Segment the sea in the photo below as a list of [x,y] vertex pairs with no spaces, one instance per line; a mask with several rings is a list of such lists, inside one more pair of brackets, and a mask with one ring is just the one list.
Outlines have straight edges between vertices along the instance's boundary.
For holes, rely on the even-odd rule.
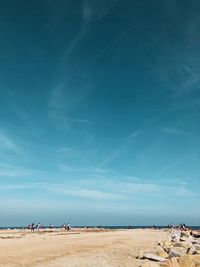
[[[108,226],[104,225],[94,226],[84,225],[86,226],[70,226],[73,228],[97,228],[112,229],[116,230],[121,229],[121,230],[126,229],[147,229],[151,228],[156,229],[169,229],[169,226],[135,226],[130,226],[132,225],[126,226]],[[9,229],[13,230],[14,229],[24,229],[28,227],[26,226],[10,226],[12,227],[6,226],[2,226],[1,228],[0,226],[0,230],[4,230]],[[196,230],[200,230],[200,226],[186,226],[189,227],[191,229]],[[45,226],[41,225],[40,227],[41,229],[45,229],[49,228],[49,226]],[[53,228],[61,228],[61,226],[53,226]]]

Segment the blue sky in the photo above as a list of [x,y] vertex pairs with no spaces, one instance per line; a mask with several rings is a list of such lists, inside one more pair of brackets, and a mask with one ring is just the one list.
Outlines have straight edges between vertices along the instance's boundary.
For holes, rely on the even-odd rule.
[[74,1],[70,0],[50,1],[45,0],[35,1],[10,0],[1,2],[0,7],[0,195],[0,225],[25,225],[33,221],[45,224],[60,224],[67,222],[76,225],[90,224],[135,225],[163,224],[184,222],[188,224],[199,225],[200,219],[199,175],[200,171],[200,122],[200,66],[199,62],[200,24],[200,3],[196,1],[156,1],[88,0]]

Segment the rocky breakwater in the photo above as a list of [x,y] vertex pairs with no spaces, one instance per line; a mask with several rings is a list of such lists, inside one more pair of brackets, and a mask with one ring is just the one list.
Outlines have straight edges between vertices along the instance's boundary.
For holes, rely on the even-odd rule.
[[137,258],[145,261],[141,265],[141,267],[157,267],[161,266],[166,267],[200,267],[200,231],[182,230],[174,229],[170,231],[168,240],[163,241],[158,243],[152,251],[140,251]]

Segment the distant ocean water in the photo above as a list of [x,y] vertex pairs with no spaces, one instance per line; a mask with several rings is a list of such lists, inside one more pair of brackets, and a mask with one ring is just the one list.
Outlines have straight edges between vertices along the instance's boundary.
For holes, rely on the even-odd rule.
[[[78,228],[85,228],[85,227],[89,228],[93,228],[97,227],[97,228],[116,229],[114,230],[121,229],[147,229],[151,228],[158,229],[166,229],[169,227],[165,226],[130,226],[106,226],[100,225],[102,226],[73,226],[71,227]],[[23,229],[28,227],[26,226],[18,226],[14,227],[4,226],[2,227],[0,227],[0,230],[11,229]],[[187,226],[191,229],[196,230],[200,230],[200,226]],[[41,226],[41,228],[46,229],[44,228],[49,228],[49,226]],[[52,228],[61,228],[61,226],[55,226]]]

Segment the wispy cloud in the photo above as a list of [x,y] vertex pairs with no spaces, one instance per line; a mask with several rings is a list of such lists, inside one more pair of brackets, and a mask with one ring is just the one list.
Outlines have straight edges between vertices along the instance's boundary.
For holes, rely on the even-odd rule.
[[117,0],[113,0],[107,1],[103,0],[99,1],[95,0],[83,0],[82,3],[81,7],[82,9],[81,19],[80,28],[71,42],[65,53],[65,58],[67,58],[70,54],[77,44],[88,30],[89,25],[92,21],[100,19],[106,15],[108,15],[107,14],[116,1]]
[[111,192],[107,192],[99,190],[91,189],[87,189],[76,187],[71,187],[67,185],[61,184],[45,184],[45,186],[43,187],[45,190],[49,190],[53,192],[70,196],[74,196],[84,198],[90,198],[98,200],[117,199],[123,199],[124,197],[124,196],[120,194],[116,194]]
[[69,84],[63,77],[63,80],[58,84],[53,87],[50,93],[50,95],[48,105],[49,106],[48,111],[51,118],[52,118],[59,124],[63,127],[67,129],[70,129],[71,125],[75,122],[73,118],[71,118],[70,113],[73,109],[80,105],[82,100],[87,96],[88,86],[89,88],[88,84],[83,86],[82,88],[82,92],[78,91],[76,86],[71,84]]
[[[128,27],[120,34],[88,60],[88,62],[82,66],[76,71],[70,75],[66,75],[62,78],[60,83],[53,88],[51,93],[49,102],[50,112],[56,119],[60,120],[62,119],[65,125],[69,124],[74,121],[65,116],[66,114],[63,117],[63,110],[70,109],[78,105],[86,94],[86,91],[88,91],[88,88],[84,88],[84,95],[79,92],[77,95],[75,90],[70,90],[70,95],[68,96],[66,90],[72,80],[78,76],[83,72],[98,58],[119,41],[134,28],[134,24]],[[109,1],[105,0],[100,1],[94,0],[95,1],[89,0],[84,0],[82,3],[82,12],[80,28],[78,32],[73,39],[70,44],[65,53],[64,58],[67,58],[80,40],[83,36],[88,30],[89,25],[93,20],[97,20],[102,18],[108,14],[110,10],[117,0],[113,0]],[[81,119],[76,122],[87,122],[87,119]],[[75,95],[71,92],[75,91]],[[68,101],[65,100],[68,99]]]
[[189,196],[187,197],[197,196],[196,194],[192,192],[182,184],[177,184],[177,186],[173,186],[164,184],[146,183],[144,183],[138,184],[140,183],[132,185],[130,184],[129,183],[129,187],[131,191],[132,192],[146,192],[146,193],[151,195],[153,193],[155,197],[156,195],[161,196],[167,192],[168,192],[169,196],[176,196],[174,197],[180,196],[184,197]]
[[29,174],[29,172],[25,170],[21,169],[9,168],[1,168],[0,166],[0,177],[16,177],[27,176],[25,175]]
[[175,69],[176,79],[173,79],[169,77],[167,80],[168,85],[177,95],[178,96],[182,96],[191,93],[195,91],[200,90],[200,78],[199,71],[197,71],[192,67],[188,65],[184,65],[176,70]]
[[98,168],[101,167],[102,167],[115,159],[119,156],[120,156],[123,150],[126,149],[126,148],[131,140],[137,137],[140,133],[140,131],[135,131],[133,132],[122,140],[121,144],[113,151],[112,151],[110,155],[97,166]]
[[0,128],[0,144],[1,150],[5,150],[10,151],[16,153],[21,153],[22,151],[16,142],[12,139],[10,137],[4,130],[3,132]]
[[30,184],[5,184],[0,186],[1,187],[0,189],[3,190],[22,190],[30,188],[32,188],[32,185]]
[[187,197],[185,196],[191,197],[195,197],[199,196],[197,193],[193,192],[188,189],[188,185],[185,183],[179,182],[173,185],[165,183],[147,182],[141,180],[135,181],[125,182],[121,181],[119,182],[115,181],[115,182],[111,180],[103,183],[107,183],[107,187],[109,187],[116,192],[121,192],[119,193],[124,194],[128,197],[139,194],[140,195],[159,197],[163,197],[164,195],[166,198],[166,192],[168,192],[168,197]]
[[18,166],[13,165],[9,164],[0,163],[0,177],[4,178],[7,177],[25,177],[36,174],[37,172],[37,174],[40,172],[33,170],[29,169]]
[[162,127],[161,130],[166,133],[178,135],[186,134],[186,132],[180,129],[171,127]]
[[177,183],[176,185],[162,184],[143,182],[139,182],[135,181],[131,182],[116,181],[112,180],[96,181],[96,179],[94,184],[91,179],[90,181],[80,184],[81,186],[74,185],[71,183],[49,183],[44,182],[19,184],[5,184],[1,186],[1,190],[21,190],[29,188],[33,190],[34,189],[51,192],[55,194],[78,197],[78,198],[82,198],[98,200],[128,200],[133,199],[139,197],[151,197],[149,196],[165,198],[172,197],[200,197],[197,193],[190,191],[185,183]]

